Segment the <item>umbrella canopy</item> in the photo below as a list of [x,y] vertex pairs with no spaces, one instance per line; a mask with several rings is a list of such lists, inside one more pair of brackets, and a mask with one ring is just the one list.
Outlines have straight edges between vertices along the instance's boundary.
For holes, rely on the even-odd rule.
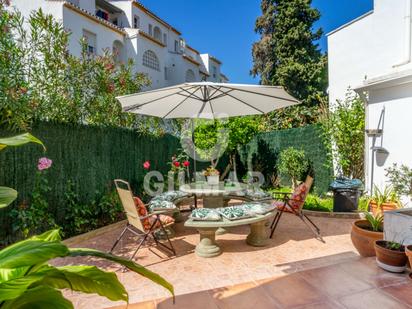
[[186,83],[169,87],[123,96],[117,97],[122,106],[123,111],[158,117],[165,119],[176,118],[201,118],[210,119],[240,116],[264,114],[274,110],[293,105],[300,104],[300,102],[285,91],[283,87],[273,86],[250,85],[206,82],[198,82],[196,83]]

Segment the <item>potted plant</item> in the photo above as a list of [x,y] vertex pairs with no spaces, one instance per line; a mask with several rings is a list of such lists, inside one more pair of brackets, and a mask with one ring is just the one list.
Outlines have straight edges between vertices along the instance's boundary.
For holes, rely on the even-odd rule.
[[369,213],[365,213],[365,219],[356,221],[352,223],[351,238],[352,242],[354,246],[362,257],[368,257],[375,256],[375,250],[374,245],[376,240],[379,240],[383,239],[383,217],[380,213],[373,215]]
[[407,261],[407,257],[405,253],[405,246],[396,242],[384,240],[376,240],[375,243],[375,248],[377,259],[377,263],[379,267],[390,272],[394,272],[399,273],[403,272],[406,268]]
[[390,186],[386,186],[383,191],[379,190],[375,185],[374,189],[374,193],[370,200],[369,205],[370,209],[375,216],[377,213],[381,213],[384,211],[393,210],[399,208],[401,204],[400,203],[398,196],[395,190]]
[[218,185],[219,183],[219,177],[220,173],[215,167],[211,166],[210,165],[203,173],[205,177],[206,175],[207,179],[207,183],[210,185]]

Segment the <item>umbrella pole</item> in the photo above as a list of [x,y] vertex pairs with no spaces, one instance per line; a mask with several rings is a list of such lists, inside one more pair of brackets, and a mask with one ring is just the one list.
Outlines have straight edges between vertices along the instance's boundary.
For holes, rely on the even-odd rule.
[[194,121],[192,117],[191,122],[192,139],[193,145],[193,159],[194,163],[193,170],[193,182],[197,181],[196,180],[196,155],[195,142],[194,125]]

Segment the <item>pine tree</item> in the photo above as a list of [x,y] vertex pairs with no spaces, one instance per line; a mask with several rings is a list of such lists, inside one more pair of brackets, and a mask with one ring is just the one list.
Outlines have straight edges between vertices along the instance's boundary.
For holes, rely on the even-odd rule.
[[313,30],[314,24],[320,17],[319,11],[311,6],[311,0],[262,0],[261,4],[262,14],[256,21],[255,31],[261,35],[261,39],[253,45],[252,51],[254,64],[251,73],[255,76],[259,75],[261,79],[261,84],[270,85],[279,85],[284,86],[286,90],[300,100],[307,106],[313,106],[324,100],[326,93],[326,57],[322,54],[316,41],[323,35],[323,29]]

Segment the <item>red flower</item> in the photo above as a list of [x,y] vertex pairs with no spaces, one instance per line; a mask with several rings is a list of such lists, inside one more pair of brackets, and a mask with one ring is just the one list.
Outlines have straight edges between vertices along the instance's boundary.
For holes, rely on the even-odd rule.
[[186,168],[187,167],[190,165],[190,162],[186,160],[186,161],[183,162],[183,164]]
[[143,168],[147,170],[151,169],[150,168],[150,162],[149,161],[145,161],[143,164]]
[[114,66],[112,63],[109,63],[105,65],[105,68],[110,71],[113,70]]
[[115,88],[114,83],[113,85],[112,83],[108,85],[107,88],[108,92],[111,93],[113,92]]
[[180,166],[180,162],[176,161],[174,161],[173,164],[175,167],[179,167]]

